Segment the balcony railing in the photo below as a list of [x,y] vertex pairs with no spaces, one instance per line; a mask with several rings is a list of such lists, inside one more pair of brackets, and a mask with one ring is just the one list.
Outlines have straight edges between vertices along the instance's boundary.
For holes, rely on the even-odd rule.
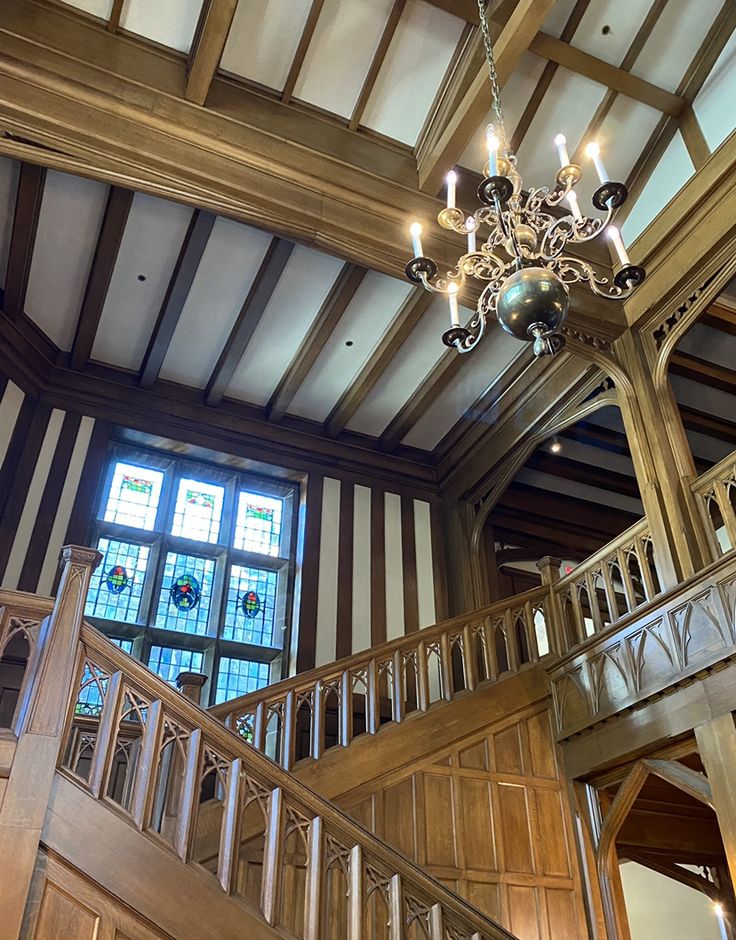
[[736,453],[732,453],[693,482],[692,489],[698,503],[705,528],[715,558],[719,557],[736,547]]

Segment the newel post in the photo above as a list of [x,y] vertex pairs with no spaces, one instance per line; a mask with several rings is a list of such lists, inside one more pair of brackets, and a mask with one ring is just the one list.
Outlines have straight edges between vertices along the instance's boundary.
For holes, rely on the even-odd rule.
[[202,690],[207,681],[208,676],[199,672],[182,671],[176,677],[176,683],[178,691],[186,698],[199,706],[201,703],[201,698]]
[[63,570],[53,611],[42,625],[36,652],[28,667],[32,674],[19,709],[18,742],[3,802],[0,808],[0,856],[12,866],[12,877],[2,879],[0,886],[0,919],[4,940],[18,940],[55,772],[59,757],[72,683],[74,679],[83,613],[92,573],[102,558],[98,551],[78,546],[67,546],[62,549]]
[[544,556],[536,562],[536,567],[540,572],[542,584],[550,589],[545,602],[545,621],[547,628],[550,651],[562,656],[566,650],[564,625],[562,619],[562,614],[558,598],[553,588],[560,579],[561,559],[551,556]]

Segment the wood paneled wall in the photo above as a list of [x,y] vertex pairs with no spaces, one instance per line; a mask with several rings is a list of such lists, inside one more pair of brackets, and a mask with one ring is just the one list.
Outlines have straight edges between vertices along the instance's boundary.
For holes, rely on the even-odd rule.
[[503,925],[522,940],[579,940],[588,936],[582,904],[582,890],[566,787],[557,760],[547,702],[522,710],[433,755],[431,759],[389,775],[337,801],[366,826],[426,869],[429,873]]

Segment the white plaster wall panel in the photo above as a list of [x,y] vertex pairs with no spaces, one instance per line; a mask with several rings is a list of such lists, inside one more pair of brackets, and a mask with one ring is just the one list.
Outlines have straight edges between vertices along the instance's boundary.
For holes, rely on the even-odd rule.
[[185,53],[190,51],[202,5],[202,0],[126,0],[123,7],[120,24],[122,28],[157,43]]
[[0,158],[0,286],[4,287],[14,214],[19,172],[19,163],[6,158]]
[[435,596],[434,590],[435,584],[435,578],[432,549],[431,517],[430,504],[425,501],[413,499],[416,554],[417,587],[418,597],[418,616],[419,628],[430,626],[436,622]]
[[412,283],[369,271],[293,400],[288,412],[316,420],[323,421],[369,357],[411,290]]
[[92,352],[92,359],[137,371],[141,365],[192,216],[192,210],[180,204],[137,193],[133,200],[103,309]]
[[201,388],[205,386],[222,351],[271,241],[267,234],[223,218],[217,218],[162,367],[161,377]]
[[658,163],[621,229],[625,241],[628,245],[635,240],[679,191],[694,172],[694,168],[680,133],[678,131]]
[[311,0],[259,0],[241,0],[238,4],[220,64],[223,70],[276,90],[283,90],[293,60],[311,7]]
[[408,0],[367,104],[361,123],[386,136],[414,146],[448,68],[455,54],[465,26],[462,20],[421,0]]
[[352,622],[352,653],[368,649],[372,645],[371,634],[371,491],[368,486],[354,485],[353,541]]
[[71,348],[108,194],[108,187],[101,183],[49,170],[46,177],[29,277],[25,308],[26,312],[63,351]]
[[113,5],[113,0],[64,0],[65,4],[104,20],[109,20]]
[[369,69],[393,4],[393,0],[326,0],[319,18],[295,87],[294,96],[325,110],[346,117],[351,115]]
[[577,0],[556,0],[551,9],[542,27],[542,31],[559,38],[568,20],[576,5]]
[[403,585],[402,527],[401,516],[401,497],[397,494],[385,493],[384,509],[385,513],[385,579],[386,601],[386,640],[391,640],[404,635],[405,631]]
[[318,586],[316,641],[315,661],[317,667],[335,660],[336,652],[338,569],[339,553],[340,499],[341,482],[335,479],[326,477],[323,483],[323,491]]
[[291,362],[343,267],[342,261],[329,255],[298,245],[293,251],[259,323],[227,389],[227,395],[265,406]]
[[729,40],[700,92],[694,102],[694,111],[710,149],[715,150],[735,128],[736,122],[733,102],[736,97],[736,31]]

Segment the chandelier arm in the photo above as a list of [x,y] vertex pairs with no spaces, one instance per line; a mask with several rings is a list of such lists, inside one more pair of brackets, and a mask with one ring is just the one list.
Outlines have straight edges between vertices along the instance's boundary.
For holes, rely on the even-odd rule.
[[644,278],[637,268],[622,269],[621,274],[631,273],[629,279],[618,276],[612,280],[604,276],[598,276],[591,264],[572,256],[559,256],[549,266],[557,275],[564,284],[571,284],[585,282],[594,294],[608,299],[621,300],[627,299]]

